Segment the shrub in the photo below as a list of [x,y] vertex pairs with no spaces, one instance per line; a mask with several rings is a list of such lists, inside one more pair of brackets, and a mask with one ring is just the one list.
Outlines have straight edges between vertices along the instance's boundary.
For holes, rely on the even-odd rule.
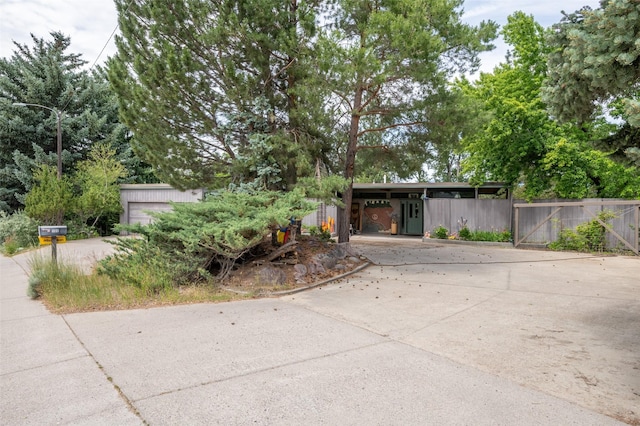
[[436,228],[432,234],[433,236],[434,234],[436,238],[441,239],[447,239],[449,233],[448,229],[441,225],[440,226]]
[[22,211],[15,212],[11,215],[7,215],[4,211],[0,211],[0,240],[2,251],[6,254],[10,255],[15,253],[21,249],[36,245],[38,241],[38,237],[37,222],[29,217]]
[[[561,230],[558,240],[549,244],[549,248],[553,250],[566,250],[584,252],[600,252],[605,250],[606,246],[606,229],[596,218],[590,221],[579,225],[574,229],[565,229]],[[615,217],[614,213],[610,211],[603,211],[598,214],[598,218],[603,222],[608,223],[609,220]]]
[[200,203],[175,203],[171,212],[153,213],[155,220],[147,226],[133,225],[119,228],[142,235],[141,239],[118,239],[115,243],[117,252],[100,263],[100,272],[119,279],[131,279],[136,285],[154,287],[209,280],[212,272],[220,281],[227,277],[238,260],[248,255],[270,235],[273,229],[288,224],[291,217],[302,217],[315,210],[315,204],[306,200],[304,190],[297,189],[286,193],[269,191],[255,192],[237,192],[223,191]]
[[327,242],[331,240],[331,233],[329,229],[322,229],[321,227],[315,226],[310,226],[309,229],[309,234],[314,237],[316,237],[322,241],[323,241]]
[[459,238],[462,240],[470,240],[472,236],[472,234],[468,227],[467,228],[466,226],[459,230]]
[[119,282],[134,286],[143,291],[147,295],[153,295],[182,283],[181,279],[189,276],[189,269],[185,267],[184,263],[171,258],[157,246],[143,239],[131,238],[121,238],[115,243],[119,252],[99,262],[97,270],[98,274],[105,275]]

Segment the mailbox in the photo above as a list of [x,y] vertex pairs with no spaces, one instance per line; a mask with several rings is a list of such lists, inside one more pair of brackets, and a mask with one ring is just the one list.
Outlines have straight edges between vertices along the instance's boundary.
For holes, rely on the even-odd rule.
[[66,236],[67,232],[67,226],[38,226],[38,232],[40,237]]

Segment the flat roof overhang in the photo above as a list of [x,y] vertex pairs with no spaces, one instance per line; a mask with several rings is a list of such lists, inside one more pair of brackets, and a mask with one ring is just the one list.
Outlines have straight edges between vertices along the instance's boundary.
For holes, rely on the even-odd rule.
[[[475,185],[464,182],[437,182],[433,183],[425,182],[420,182],[416,183],[353,183],[353,190],[383,190],[406,191],[412,191],[428,189],[447,190],[465,190],[476,189]],[[497,182],[488,182],[477,186],[478,189],[498,189],[507,188],[508,184]]]

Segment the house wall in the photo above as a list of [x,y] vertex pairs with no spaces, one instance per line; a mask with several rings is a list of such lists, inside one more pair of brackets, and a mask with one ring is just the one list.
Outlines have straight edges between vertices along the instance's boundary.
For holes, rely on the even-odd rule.
[[130,224],[139,223],[146,224],[150,222],[151,218],[146,211],[164,211],[171,210],[170,202],[194,202],[202,200],[204,196],[204,189],[181,191],[176,189],[167,184],[124,184],[120,186],[120,197],[122,209],[123,209],[119,219],[121,224]]
[[450,233],[459,232],[463,224],[466,220],[466,226],[471,230],[501,231],[511,229],[511,222],[512,202],[508,199],[445,199],[431,198],[424,201],[424,232],[431,232],[439,226],[445,226]]

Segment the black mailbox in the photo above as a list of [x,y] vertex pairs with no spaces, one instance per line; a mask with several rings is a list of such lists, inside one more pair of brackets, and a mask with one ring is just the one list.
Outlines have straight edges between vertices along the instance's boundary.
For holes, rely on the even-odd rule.
[[67,232],[67,226],[38,226],[38,232],[40,237],[66,236]]

